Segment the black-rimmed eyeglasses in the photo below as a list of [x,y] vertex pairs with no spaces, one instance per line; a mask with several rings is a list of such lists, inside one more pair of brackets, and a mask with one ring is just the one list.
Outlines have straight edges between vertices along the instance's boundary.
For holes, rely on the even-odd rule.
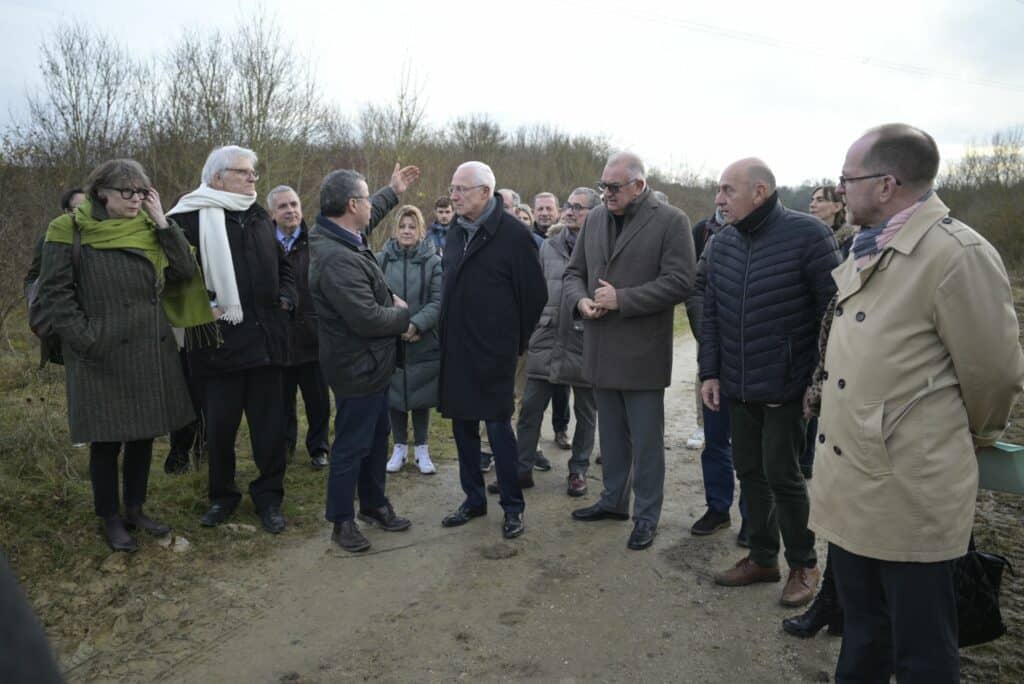
[[608,183],[598,180],[597,187],[600,191],[608,193],[612,195],[617,194],[622,188],[627,186],[636,181],[638,179],[634,178],[635,179],[630,179],[622,183]]
[[146,200],[150,192],[148,188],[108,188],[117,192],[118,192],[121,198],[125,200],[130,200],[137,194],[140,200]]

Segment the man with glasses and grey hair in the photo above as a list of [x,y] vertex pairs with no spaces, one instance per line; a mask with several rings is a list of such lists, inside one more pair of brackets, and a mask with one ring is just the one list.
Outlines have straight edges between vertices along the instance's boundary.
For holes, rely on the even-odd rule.
[[[576,422],[568,468],[567,494],[576,497],[582,496],[587,492],[586,476],[594,444],[596,413],[593,390],[582,376],[583,326],[570,308],[563,307],[563,276],[588,214],[599,203],[600,197],[592,188],[581,187],[573,191],[568,200],[563,221],[563,229],[545,241],[540,250],[540,259],[548,290],[548,298],[539,322],[530,339],[527,357],[527,380],[516,427],[518,446],[520,479],[531,481],[544,412],[557,391],[564,392],[567,409],[570,386],[573,394]],[[489,485],[489,491],[498,492],[497,484]]]
[[331,540],[349,552],[365,551],[371,545],[357,525],[353,499],[358,490],[359,520],[386,531],[404,531],[412,524],[397,515],[385,494],[387,453],[390,430],[388,390],[398,359],[397,338],[409,328],[408,304],[390,292],[375,256],[368,246],[367,236],[397,203],[399,196],[421,175],[417,166],[401,168],[396,163],[390,185],[371,196],[364,176],[352,170],[334,170],[323,180],[320,190],[320,212],[310,237],[309,286],[316,314],[321,367],[334,395],[337,409],[327,488],[326,517],[334,526]]
[[644,163],[634,153],[620,152],[609,158],[599,183],[604,203],[590,211],[566,269],[563,286],[568,303],[584,320],[583,376],[594,388],[599,421],[604,490],[597,504],[573,511],[573,518],[581,521],[628,520],[632,479],[634,527],[626,546],[637,551],[653,544],[662,506],[664,483],[664,389],[670,385],[673,353],[673,321],[675,306],[684,300],[694,283],[695,264],[694,247],[683,212],[654,198],[646,183]]
[[285,520],[281,512],[286,461],[282,369],[287,359],[287,321],[298,300],[293,269],[279,246],[270,216],[256,201],[257,157],[253,151],[235,145],[213,149],[203,167],[200,187],[182,197],[170,211],[195,249],[223,344],[194,348],[187,354],[190,372],[201,385],[209,455],[209,508],[199,521],[210,528],[226,521],[242,499],[235,480],[235,439],[244,412],[250,429],[252,452],[259,474],[248,489],[264,529],[276,535],[285,529]]
[[479,423],[484,422],[493,454],[504,517],[502,531],[504,538],[515,538],[525,531],[523,513],[525,506],[517,472],[517,441],[511,425],[514,403],[514,380],[517,357],[524,352],[547,299],[545,280],[532,240],[522,223],[504,211],[502,196],[495,194],[495,176],[488,165],[474,161],[461,164],[454,173],[449,190],[457,215],[443,259],[444,271],[440,333],[441,350],[440,411],[450,419],[459,457],[460,479],[465,498],[458,508],[442,520],[443,527],[457,527],[487,513],[487,499],[481,467]]

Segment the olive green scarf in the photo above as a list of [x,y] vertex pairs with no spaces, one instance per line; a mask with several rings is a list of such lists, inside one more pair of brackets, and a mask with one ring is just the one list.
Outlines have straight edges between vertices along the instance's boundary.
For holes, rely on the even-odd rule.
[[178,280],[165,281],[165,270],[169,264],[166,254],[157,237],[155,223],[142,209],[135,218],[100,218],[94,215],[91,202],[85,201],[75,212],[74,217],[66,214],[54,219],[48,227],[45,240],[49,242],[73,244],[75,222],[81,231],[81,244],[97,249],[128,249],[140,252],[153,264],[164,312],[173,327],[185,329],[186,348],[208,346],[220,341],[200,267],[196,266],[193,277],[186,281]]

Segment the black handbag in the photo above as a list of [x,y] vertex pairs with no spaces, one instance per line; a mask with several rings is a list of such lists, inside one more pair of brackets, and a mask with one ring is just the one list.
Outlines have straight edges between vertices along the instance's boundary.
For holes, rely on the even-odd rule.
[[960,647],[972,646],[995,640],[1007,631],[999,609],[999,594],[1003,571],[1005,567],[1013,574],[1013,568],[1005,557],[979,551],[975,548],[974,539],[972,534],[967,555],[953,561],[954,588],[956,592]]

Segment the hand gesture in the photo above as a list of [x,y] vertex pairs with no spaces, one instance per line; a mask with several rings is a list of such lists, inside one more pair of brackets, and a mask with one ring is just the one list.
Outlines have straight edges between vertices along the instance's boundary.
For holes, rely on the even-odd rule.
[[168,224],[162,208],[159,194],[155,188],[149,188],[146,198],[142,200],[142,206],[146,213],[156,224],[160,228],[167,228]]
[[400,164],[396,162],[390,182],[390,187],[396,194],[400,195],[406,191],[409,187],[419,179],[420,175],[420,171],[418,167],[414,166],[400,167]]
[[597,279],[601,286],[596,289],[594,300],[597,306],[608,311],[614,310],[618,310],[617,294],[616,289],[610,284],[602,279]]
[[408,309],[408,305],[403,299],[398,296],[393,294],[393,302],[396,307],[403,309]]
[[605,314],[606,310],[600,307],[591,298],[582,298],[578,304],[578,308],[581,314],[584,318],[593,320],[599,318]]
[[401,337],[404,341],[411,342],[415,341],[418,337],[418,329],[414,324],[410,323],[406,332],[401,335]]

